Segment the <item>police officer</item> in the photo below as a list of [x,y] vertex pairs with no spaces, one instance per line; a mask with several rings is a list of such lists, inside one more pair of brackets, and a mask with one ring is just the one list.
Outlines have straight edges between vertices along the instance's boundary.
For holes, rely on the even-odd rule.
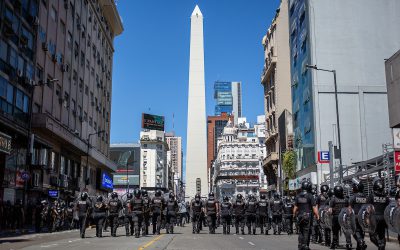
[[66,215],[67,225],[67,229],[72,230],[74,226],[74,206],[73,202],[70,202],[67,208],[66,209]]
[[223,201],[220,206],[221,220],[223,227],[223,234],[230,234],[231,221],[232,217],[232,205],[230,201],[228,196],[224,196]]
[[291,235],[293,232],[293,211],[294,205],[291,201],[290,197],[287,197],[286,196],[283,211],[284,209],[284,221],[288,235]]
[[171,191],[169,194],[169,198],[167,202],[166,209],[166,230],[167,234],[172,233],[173,235],[174,231],[174,225],[176,221],[176,217],[179,210],[177,202],[175,198],[175,196]]
[[93,213],[93,219],[96,226],[96,237],[102,237],[102,230],[104,221],[106,217],[107,208],[106,205],[103,200],[103,197],[99,195],[100,196],[97,196],[95,204],[94,202]]
[[132,193],[128,193],[126,196],[126,200],[124,205],[125,215],[125,224],[126,236],[128,236],[133,235],[134,231],[134,226],[131,204],[133,197]]
[[[360,209],[363,205],[367,204],[368,201],[366,196],[365,196],[363,192],[364,190],[364,186],[359,180],[353,179],[352,189],[353,193],[352,197],[350,199],[349,203],[355,214],[356,215],[359,213]],[[365,235],[356,216],[355,220],[356,222],[356,229],[353,235],[353,236],[357,243],[357,250],[363,250],[367,248],[367,246],[365,243],[364,239]]]
[[[334,194],[333,198],[330,200],[329,207],[330,207],[329,211],[332,215],[332,230],[333,236],[332,240],[331,249],[335,249],[338,247],[339,241],[340,224],[339,223],[339,214],[343,207],[344,208],[345,208],[349,206],[349,202],[344,196],[343,187],[339,185],[334,187]],[[350,249],[352,248],[351,241],[351,235],[347,234],[345,234],[346,242],[346,249]]]
[[272,224],[274,236],[276,233],[280,234],[281,232],[282,215],[283,209],[283,203],[280,197],[278,192],[274,193],[274,197],[270,202],[270,207],[272,214]]
[[213,192],[210,192],[208,196],[208,200],[206,202],[205,206],[207,218],[207,220],[209,228],[209,233],[211,234],[215,234],[216,222],[218,212],[219,214],[218,207],[218,201],[216,200]]
[[161,220],[162,212],[164,209],[165,200],[164,199],[162,196],[162,194],[161,190],[156,190],[155,195],[152,199],[151,202],[150,207],[152,216],[153,234],[160,234],[161,224]]
[[192,233],[199,233],[200,231],[200,224],[202,223],[200,217],[201,217],[201,213],[203,209],[203,202],[202,202],[200,194],[196,194],[194,199],[191,201],[190,208],[192,220]]
[[[261,194],[260,196],[260,200],[258,203],[258,217],[259,225],[261,230],[261,234],[264,234],[264,227],[267,222],[268,218],[269,202],[269,200],[267,199],[265,194]],[[265,234],[268,234],[268,227],[266,227],[265,230]]]
[[[324,184],[325,185],[321,185],[320,189],[320,193],[317,197],[316,202],[318,206],[318,208],[321,208],[322,206],[326,206],[328,201],[328,196],[329,186]],[[318,243],[322,243],[322,234],[324,237],[325,246],[330,246],[331,242],[330,233],[331,235],[330,229],[328,228],[322,228],[319,222],[318,225],[318,235],[317,237]]]
[[248,199],[245,206],[245,212],[246,222],[248,229],[248,234],[249,234],[253,233],[255,236],[256,232],[256,215],[258,208],[258,203],[256,198],[253,194],[249,194]]
[[236,234],[239,234],[239,225],[241,229],[241,232],[244,236],[245,232],[244,234],[245,216],[244,218],[245,210],[245,203],[241,194],[236,195],[236,199],[233,204],[233,209],[234,213],[235,221]]
[[148,230],[150,223],[150,205],[151,201],[148,195],[148,194],[147,190],[142,190],[142,197],[144,205],[143,221],[142,225],[144,226],[142,228],[143,232],[143,236],[148,235]]
[[111,194],[111,198],[108,202],[107,207],[108,205],[109,214],[108,219],[110,224],[111,230],[111,235],[112,237],[116,237],[116,233],[118,225],[118,221],[119,213],[122,208],[122,202],[119,200],[118,195],[115,191]]
[[384,217],[384,211],[387,205],[389,205],[389,199],[386,195],[384,191],[384,185],[382,180],[379,178],[374,180],[373,185],[373,193],[370,194],[368,201],[368,203],[373,205],[375,209],[375,215],[377,226],[376,224],[376,229],[374,233],[369,235],[372,242],[378,247],[378,250],[382,250],[385,249],[386,243],[385,235],[385,231],[387,226]]
[[135,189],[134,192],[134,198],[130,201],[130,205],[132,213],[132,218],[134,225],[134,230],[135,238],[139,238],[140,236],[140,230],[142,227],[143,218],[144,206],[144,202],[142,198],[142,193],[140,189]]
[[79,222],[80,236],[81,238],[85,238],[85,233],[87,222],[87,218],[89,213],[92,206],[92,205],[88,197],[88,196],[87,192],[82,192],[77,202],[76,209],[78,214]]
[[303,181],[301,186],[302,192],[296,196],[295,201],[295,205],[293,211],[294,215],[297,216],[299,230],[298,245],[298,250],[309,250],[310,236],[311,227],[313,218],[312,214],[313,212],[318,221],[319,220],[318,209],[314,198],[312,194],[310,193],[311,189],[311,183],[308,181]]

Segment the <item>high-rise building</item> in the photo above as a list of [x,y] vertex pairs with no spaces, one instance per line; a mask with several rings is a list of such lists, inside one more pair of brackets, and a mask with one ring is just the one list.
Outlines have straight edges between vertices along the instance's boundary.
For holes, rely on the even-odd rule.
[[204,55],[203,32],[203,16],[197,4],[191,16],[190,54],[189,67],[189,82],[188,105],[187,141],[186,160],[186,197],[193,198],[197,192],[206,195],[208,192],[207,159],[207,146],[206,123],[205,91],[204,68]]
[[[390,57],[400,46],[400,32],[391,32],[399,29],[400,21],[400,15],[393,10],[400,9],[400,1],[394,0],[387,0],[383,5],[380,1],[370,0],[355,0],[351,1],[341,0],[334,1],[302,0],[290,0],[288,6],[289,21],[291,72],[294,142],[298,157],[299,177],[318,172],[317,177],[318,182],[325,181],[324,174],[329,172],[328,164],[318,163],[317,151],[328,151],[328,141],[332,141],[341,151],[342,164],[346,165],[367,160],[382,154],[382,144],[391,141],[391,136],[388,120],[387,91],[385,80],[384,60]],[[337,81],[339,125],[336,117],[335,82]],[[307,65],[317,65],[313,68],[307,67]],[[340,128],[340,149],[338,134]],[[337,159],[334,165],[339,166]]]
[[233,121],[233,116],[232,116],[227,113],[223,112],[218,116],[208,116],[207,119],[207,167],[208,175],[210,174],[209,169],[211,168],[212,164],[215,159],[217,155],[218,149],[218,138],[221,137],[224,129],[229,120]]
[[115,144],[110,144],[110,159],[117,164],[117,168],[113,176],[113,184],[114,186],[113,191],[123,195],[128,190],[133,193],[134,189],[140,186],[139,180],[140,176],[140,144],[136,143],[119,143]]
[[291,110],[292,106],[291,101],[290,72],[290,59],[288,17],[288,8],[287,1],[282,1],[271,24],[268,29],[266,34],[263,38],[262,43],[264,50],[264,66],[261,78],[261,84],[263,85],[264,91],[266,138],[266,157],[263,163],[264,170],[267,175],[268,182],[270,190],[275,190],[280,182],[278,176],[280,172],[279,159],[280,152],[279,137],[280,139],[279,130],[283,128],[279,128],[278,118],[286,109]]
[[241,117],[242,113],[242,105],[241,96],[242,98],[241,89],[241,82],[234,82],[216,81],[214,84],[214,98],[216,103],[215,108],[215,116],[219,116],[223,113],[226,113],[235,117],[235,124],[237,124],[237,117]]
[[[386,80],[387,84],[388,94],[389,122],[390,128],[400,128],[400,50],[396,51],[389,59],[385,61]],[[393,145],[398,148],[400,145]],[[395,136],[399,137],[400,135],[396,134]]]
[[109,159],[112,82],[112,75],[114,44],[114,38],[123,32],[123,26],[114,1],[101,0],[95,1],[76,0],[74,1],[40,1],[39,8],[38,35],[36,51],[35,79],[39,86],[35,87],[33,103],[33,114],[32,125],[34,133],[43,138],[51,149],[49,156],[50,180],[50,184],[44,180],[42,185],[52,188],[57,187],[57,183],[62,187],[69,187],[70,183],[86,189],[91,193],[105,193],[111,190],[110,185],[103,185],[112,182],[112,172],[116,170],[116,164]]
[[169,184],[170,180],[170,175],[171,169],[169,169],[170,165],[168,161],[168,154],[169,150],[165,138],[164,131],[143,129],[140,133],[140,188],[150,190],[154,190],[158,189],[166,191],[170,188]]
[[182,137],[175,136],[175,134],[173,133],[166,133],[165,135],[166,141],[171,152],[171,167],[174,173],[174,179],[181,179],[182,177]]

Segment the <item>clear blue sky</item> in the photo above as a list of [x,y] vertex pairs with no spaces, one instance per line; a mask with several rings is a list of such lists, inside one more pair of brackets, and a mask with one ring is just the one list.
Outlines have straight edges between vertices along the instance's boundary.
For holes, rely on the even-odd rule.
[[250,121],[255,121],[257,115],[263,114],[263,90],[260,80],[263,64],[263,50],[261,41],[272,19],[279,4],[278,0],[143,0],[118,0],[118,9],[123,21],[125,31],[115,39],[115,49],[113,71],[113,80],[111,138],[111,143],[126,142],[138,142],[141,126],[141,112],[147,112],[166,116],[166,131],[172,131],[172,117],[175,113],[174,130],[176,134],[183,137],[185,151],[186,132],[190,29],[190,16],[196,4],[200,7],[204,17],[205,68],[207,115],[212,115],[214,103],[213,96],[213,84],[215,80],[241,81],[243,94],[242,100],[243,114]]

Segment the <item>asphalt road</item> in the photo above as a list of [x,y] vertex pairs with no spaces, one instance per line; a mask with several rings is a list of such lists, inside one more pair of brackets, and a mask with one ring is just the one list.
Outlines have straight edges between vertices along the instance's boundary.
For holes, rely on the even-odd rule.
[[[87,237],[84,239],[79,238],[79,231],[74,231],[62,232],[50,234],[35,234],[16,237],[4,238],[0,238],[0,249],[15,249],[42,250],[47,249],[51,250],[76,249],[84,249],[99,250],[104,249],[127,250],[138,249],[142,250],[146,249],[160,249],[175,250],[192,249],[196,250],[211,249],[225,249],[229,250],[242,249],[261,249],[270,250],[277,249],[288,250],[297,249],[297,235],[293,235],[289,236],[285,234],[279,235],[222,235],[222,228],[218,228],[216,234],[210,236],[205,229],[199,234],[192,234],[190,226],[186,225],[184,228],[177,227],[174,234],[164,234],[153,236],[142,237],[138,239],[124,236],[124,228],[119,228],[116,238],[110,237],[110,233],[105,232],[103,238],[96,238],[94,229],[88,229],[86,233]],[[399,245],[392,241],[387,244],[387,249],[400,249]],[[329,249],[326,247],[315,244],[311,244],[311,249]],[[368,249],[377,249],[370,243],[367,239]]]

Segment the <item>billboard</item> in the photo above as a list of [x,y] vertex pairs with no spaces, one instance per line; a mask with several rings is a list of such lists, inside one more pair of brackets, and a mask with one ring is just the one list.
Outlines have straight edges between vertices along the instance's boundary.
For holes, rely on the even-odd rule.
[[113,179],[114,185],[117,186],[125,186],[127,185],[127,181],[129,178],[129,185],[132,186],[139,186],[139,175],[127,175],[129,176],[122,174],[114,174]]
[[142,113],[142,128],[145,129],[155,130],[164,131],[164,116],[153,115],[151,114]]

